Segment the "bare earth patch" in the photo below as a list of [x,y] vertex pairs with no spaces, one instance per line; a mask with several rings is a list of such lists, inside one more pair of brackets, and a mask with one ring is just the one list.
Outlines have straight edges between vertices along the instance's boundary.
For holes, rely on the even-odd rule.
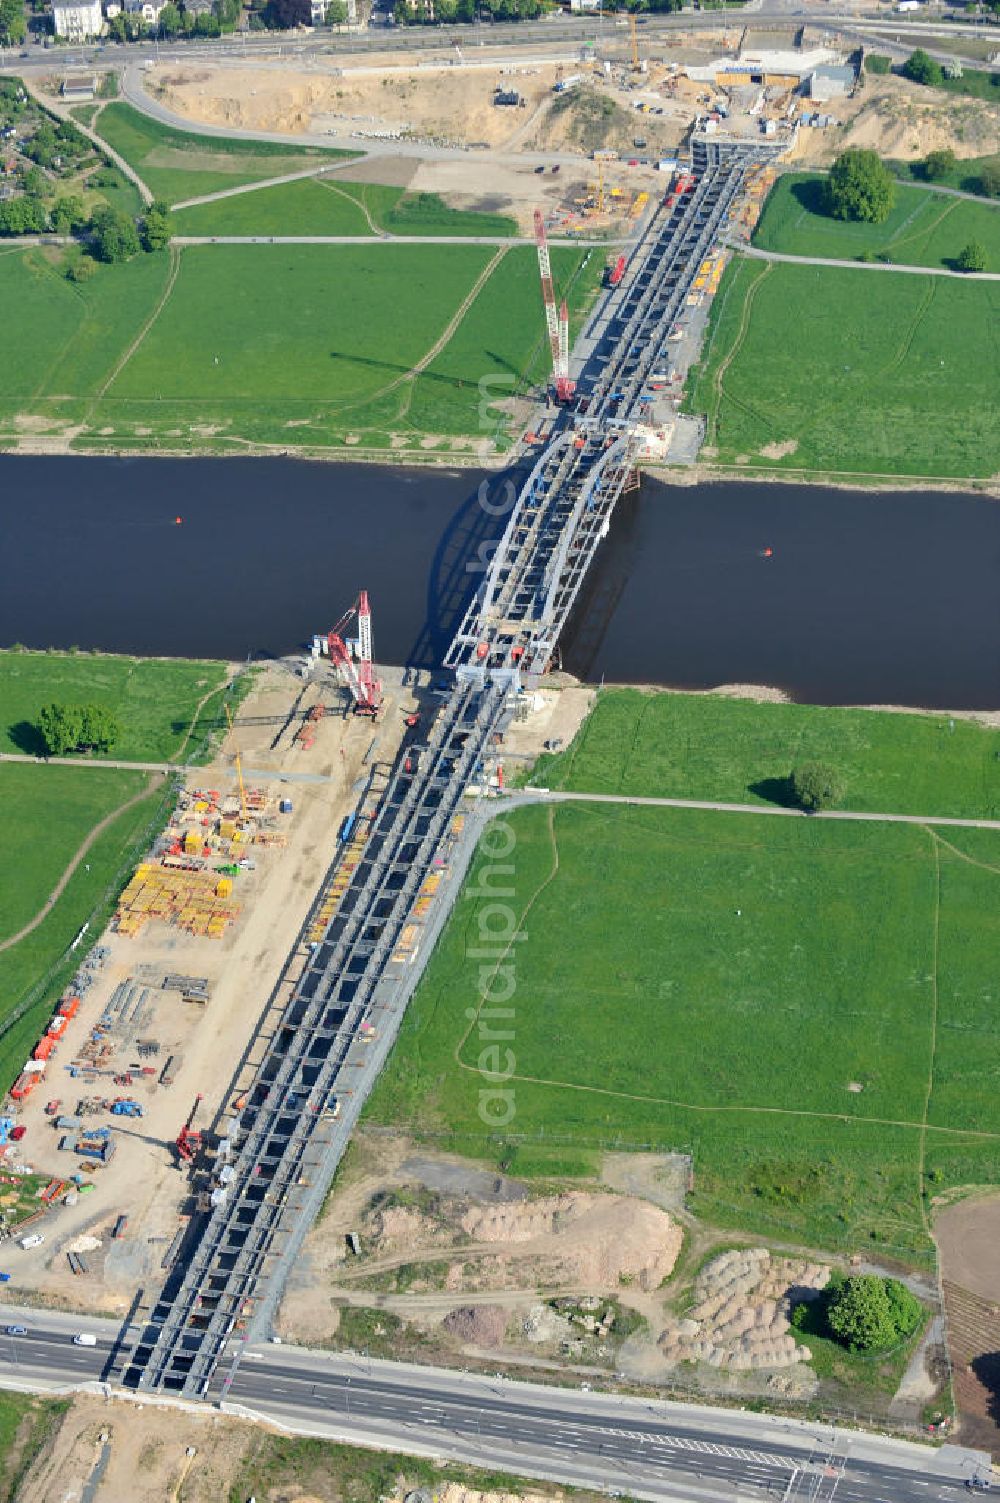
[[779,460],[792,455],[798,450],[798,440],[790,439],[782,442],[772,442],[765,445],[759,450],[760,456],[771,460]]

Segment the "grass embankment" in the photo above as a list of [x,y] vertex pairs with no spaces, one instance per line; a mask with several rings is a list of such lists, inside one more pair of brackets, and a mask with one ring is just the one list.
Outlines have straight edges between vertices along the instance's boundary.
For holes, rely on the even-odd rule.
[[786,254],[852,260],[867,256],[901,264],[956,269],[959,254],[970,241],[979,241],[987,250],[987,270],[1000,272],[1000,204],[975,203],[934,192],[926,188],[896,186],[895,205],[886,222],[878,225],[832,219],[823,209],[824,175],[798,173],[781,176],[769,195],[752,243],[763,249]]
[[842,807],[852,810],[964,818],[1000,819],[1000,732],[971,722],[940,716],[896,714],[792,704],[761,704],[722,697],[618,690],[603,692],[577,737],[563,753],[541,757],[532,774],[533,782],[556,789],[767,804],[787,802],[786,781],[794,764],[819,760],[833,766],[844,780]]
[[[237,1477],[225,1495],[229,1503],[244,1503],[250,1496],[265,1497],[285,1493],[344,1503],[364,1503],[420,1488],[432,1493],[446,1483],[461,1484],[471,1490],[519,1496],[525,1492],[525,1481],[503,1472],[481,1470],[458,1463],[430,1460],[384,1451],[366,1450],[313,1438],[280,1436],[263,1433],[257,1428],[243,1457]],[[563,1499],[568,1490],[532,1480],[531,1492]],[[394,1317],[382,1315],[389,1322]]]
[[[1000,168],[1000,154],[988,154],[983,156],[957,159],[953,168],[934,180],[934,185],[948,187],[987,197],[982,184],[982,173],[985,168]],[[922,160],[889,159],[886,163],[895,176],[906,182],[927,183],[927,178]]]
[[122,736],[109,755],[115,760],[166,761],[181,751],[200,702],[215,689],[221,689],[228,678],[225,664],[215,661],[144,659],[114,655],[43,652],[0,651],[0,751],[40,754],[44,749],[35,727],[41,707],[53,701],[78,704],[95,701],[114,711],[120,720]]
[[[531,1146],[530,1169],[544,1169],[545,1148],[643,1147],[692,1151],[695,1170],[694,1210],[716,1226],[773,1235],[812,1247],[877,1250],[921,1263],[932,1255],[923,1214],[925,1190],[996,1180],[1000,1114],[992,1081],[1000,1063],[994,958],[999,937],[1000,835],[981,831],[948,831],[947,842],[922,828],[790,820],[663,809],[573,805],[513,814],[511,927],[526,936],[513,957],[514,995],[504,1003],[504,1041],[498,1058],[467,1017],[489,987],[481,938],[497,931],[495,881],[475,868],[471,883],[490,895],[462,897],[404,1022],[399,1043],[369,1106],[370,1118],[444,1136],[443,1146],[502,1162],[522,1173],[520,1141]],[[481,1091],[510,1090],[514,1118],[493,1131],[480,1116]],[[497,1082],[480,1071],[505,1068],[510,1030],[511,1078]]]
[[31,765],[15,764],[0,767],[0,846],[4,852],[0,868],[0,945],[6,941],[39,913],[76,851],[96,825],[146,786],[147,775],[106,768],[99,773],[90,770],[61,767],[41,769]]
[[372,236],[382,232],[403,236],[510,236],[516,233],[516,222],[505,215],[450,209],[438,195],[425,193],[409,194],[404,189],[382,185],[347,182],[334,177],[326,180],[307,180],[257,189],[213,202],[176,211],[171,225],[176,235],[333,235]]
[[34,1461],[51,1440],[63,1416],[70,1407],[69,1400],[41,1399],[31,1395],[3,1391],[0,1395],[0,1503],[11,1503],[17,1497]]
[[331,148],[298,147],[294,145],[197,134],[162,125],[123,102],[114,102],[103,109],[97,124],[98,134],[136,171],[157,199],[170,203],[214,192],[351,157],[356,154]]
[[[707,455],[723,466],[835,476],[988,478],[1000,470],[1000,412],[992,396],[1000,379],[1000,355],[992,332],[1000,315],[1000,285],[909,274],[757,262],[737,257],[727,269],[713,305],[703,358],[688,384],[686,410],[708,414]],[[780,458],[763,451],[782,445]]]

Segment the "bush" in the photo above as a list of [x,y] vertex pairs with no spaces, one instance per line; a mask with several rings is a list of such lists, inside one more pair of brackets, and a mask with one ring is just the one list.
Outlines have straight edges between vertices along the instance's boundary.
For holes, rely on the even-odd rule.
[[807,812],[816,812],[838,801],[843,795],[842,783],[836,772],[825,764],[817,763],[805,763],[793,769],[790,778],[791,789],[797,804]]
[[925,158],[922,165],[923,176],[929,181],[940,181],[948,178],[955,170],[957,161],[954,151],[949,148],[943,148],[929,153]]
[[979,175],[979,191],[985,196],[993,198],[1000,198],[1000,160],[985,164],[982,168]]
[[872,53],[865,56],[864,66],[867,73],[878,75],[885,75],[891,72],[891,58],[885,55]]
[[826,203],[828,211],[833,218],[882,224],[888,217],[895,202],[895,188],[891,174],[876,152],[870,149],[848,148],[834,161],[826,186]]
[[826,1308],[826,1323],[834,1337],[853,1352],[873,1352],[883,1350],[898,1344],[916,1329],[921,1319],[922,1307],[916,1297],[897,1280],[871,1275],[859,1275],[847,1279],[833,1291]]

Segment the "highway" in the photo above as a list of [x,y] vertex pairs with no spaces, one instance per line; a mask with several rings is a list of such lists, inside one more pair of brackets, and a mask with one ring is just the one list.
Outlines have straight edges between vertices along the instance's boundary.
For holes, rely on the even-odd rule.
[[[246,1348],[237,1377],[218,1392],[217,1406],[252,1419],[266,1419],[299,1433],[456,1460],[667,1503],[715,1503],[780,1499],[796,1503],[955,1503],[967,1496],[966,1479],[987,1474],[987,1458],[953,1446],[939,1449],[780,1417],[526,1383],[493,1376],[375,1360],[361,1355],[265,1345]],[[0,1332],[11,1322],[26,1326],[26,1336],[0,1336],[0,1385],[49,1390],[102,1383],[120,1332],[115,1322],[55,1312],[0,1308]],[[83,1330],[96,1335],[97,1347],[75,1347],[72,1336]]]

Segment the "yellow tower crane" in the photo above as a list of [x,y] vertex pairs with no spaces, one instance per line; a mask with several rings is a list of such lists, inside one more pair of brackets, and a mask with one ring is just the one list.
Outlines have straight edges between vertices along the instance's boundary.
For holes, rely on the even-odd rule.
[[[237,772],[240,796],[241,820],[245,823],[247,819],[247,807],[245,786],[243,777],[241,755],[238,747],[235,747],[235,763]],[[232,735],[234,728],[233,721],[228,703],[224,702],[224,708],[230,733]]]

